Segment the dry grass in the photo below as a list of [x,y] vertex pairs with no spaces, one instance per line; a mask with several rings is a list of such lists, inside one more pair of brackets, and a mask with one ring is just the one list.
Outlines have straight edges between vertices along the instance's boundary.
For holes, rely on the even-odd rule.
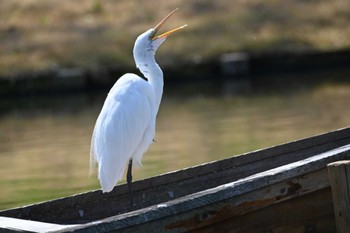
[[133,64],[131,52],[134,41],[137,35],[156,24],[159,20],[171,10],[177,7],[181,9],[169,23],[168,29],[186,23],[190,24],[186,30],[174,36],[159,51],[158,58],[164,66],[174,64],[180,61],[185,63],[214,57],[224,52],[237,51],[259,51],[308,50],[319,49],[323,50],[344,48],[350,46],[350,5],[347,0],[321,1],[307,0],[279,1],[275,0],[242,0],[238,1],[220,0],[216,1],[202,0],[187,1],[183,0],[162,1],[120,0],[116,1],[108,0],[25,0],[1,0],[0,5],[0,74],[5,74],[27,70],[46,69],[54,65],[91,68],[116,64],[128,66]]

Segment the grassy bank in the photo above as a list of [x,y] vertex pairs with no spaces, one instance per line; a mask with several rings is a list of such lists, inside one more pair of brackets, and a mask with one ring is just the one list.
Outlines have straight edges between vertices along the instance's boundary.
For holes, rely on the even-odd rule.
[[240,51],[251,51],[256,52],[326,50],[340,49],[350,47],[350,35],[349,18],[350,6],[347,0],[321,1],[292,0],[294,1],[258,0],[235,1],[223,0],[216,1],[202,0],[145,1],[111,0],[53,0],[49,1],[41,0],[1,0],[0,7],[0,74],[7,75],[13,73],[48,69],[55,66],[68,67],[80,67],[93,70],[105,66],[133,66],[132,52],[132,46],[137,35],[156,24],[161,18],[174,8],[179,7],[180,11],[168,24],[167,29],[187,23],[190,27],[168,39],[158,53],[158,59],[163,66],[169,66],[180,63],[194,63],[213,58],[225,52]]

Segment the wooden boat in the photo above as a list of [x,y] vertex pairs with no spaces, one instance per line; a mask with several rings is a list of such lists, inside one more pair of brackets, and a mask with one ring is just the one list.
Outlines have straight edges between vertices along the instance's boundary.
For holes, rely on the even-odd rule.
[[[65,232],[252,232],[336,232],[332,195],[327,170],[327,164],[339,160],[350,159],[350,127],[339,130],[238,156],[197,166],[134,182],[133,186],[135,207],[131,210],[126,184],[118,186],[110,193],[104,194],[99,190],[28,206],[0,211],[0,232],[21,232],[20,227],[30,223],[42,231]],[[18,224],[9,231],[11,221]]]

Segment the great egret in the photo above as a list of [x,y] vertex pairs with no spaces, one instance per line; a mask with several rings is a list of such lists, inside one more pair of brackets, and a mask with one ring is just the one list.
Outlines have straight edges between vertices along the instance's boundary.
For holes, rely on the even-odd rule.
[[141,161],[142,157],[154,139],[155,133],[156,117],[161,100],[163,89],[163,74],[154,57],[157,49],[165,40],[167,36],[187,26],[187,24],[169,31],[158,36],[155,35],[177,8],[169,14],[155,27],[146,31],[137,38],[133,50],[133,54],[136,66],[141,72],[145,76],[146,80],[134,74],[128,73],[119,78],[109,92],[95,125],[92,137],[90,155],[90,172],[98,167],[98,178],[102,187],[103,192],[110,192],[121,179],[128,163],[127,180],[132,205],[131,187],[132,175],[132,164],[141,165]]

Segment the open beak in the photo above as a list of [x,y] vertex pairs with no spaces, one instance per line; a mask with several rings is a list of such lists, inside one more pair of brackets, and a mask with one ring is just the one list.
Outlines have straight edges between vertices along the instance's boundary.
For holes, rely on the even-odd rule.
[[154,29],[154,34],[152,38],[152,40],[156,40],[157,39],[166,37],[175,32],[182,29],[183,28],[187,26],[187,24],[171,30],[162,34],[158,36],[156,36],[156,34],[165,23],[165,22],[179,9],[177,8],[170,13],[162,20],[158,23]]

